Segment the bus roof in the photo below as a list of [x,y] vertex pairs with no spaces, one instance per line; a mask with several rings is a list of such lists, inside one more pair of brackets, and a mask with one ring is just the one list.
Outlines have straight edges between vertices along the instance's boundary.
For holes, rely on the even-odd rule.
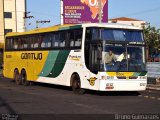
[[28,31],[24,32],[12,32],[7,34],[6,37],[17,36],[26,35],[35,34],[48,32],[57,31],[71,29],[81,28],[81,25],[56,25],[54,26],[53,26],[45,28],[40,28]]
[[82,27],[99,27],[112,28],[125,29],[129,29],[138,30],[142,30],[142,28],[137,27],[130,25],[125,24],[113,23],[89,23],[85,24],[82,24]]
[[74,29],[84,27],[100,27],[111,28],[126,29],[141,30],[142,30],[142,28],[136,27],[129,25],[122,24],[112,23],[85,23],[85,24],[69,25],[57,25],[45,28],[40,28],[24,32],[15,32],[9,33],[5,36],[7,37],[16,36],[26,35],[35,34],[48,32],[57,31],[63,30]]

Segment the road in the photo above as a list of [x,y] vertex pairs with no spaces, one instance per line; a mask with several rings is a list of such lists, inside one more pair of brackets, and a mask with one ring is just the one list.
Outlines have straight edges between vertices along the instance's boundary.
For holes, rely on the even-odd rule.
[[17,85],[9,79],[4,78],[0,76],[0,112],[2,115],[7,114],[25,115],[28,114],[36,116],[41,115],[75,115],[79,114],[88,115],[88,114],[93,115],[99,115],[127,114],[156,114],[160,113],[160,91],[151,91],[147,90],[142,92],[104,92],[88,91],[83,95],[76,95],[67,87],[58,86],[45,84],[41,84],[37,83],[31,86],[23,86]]

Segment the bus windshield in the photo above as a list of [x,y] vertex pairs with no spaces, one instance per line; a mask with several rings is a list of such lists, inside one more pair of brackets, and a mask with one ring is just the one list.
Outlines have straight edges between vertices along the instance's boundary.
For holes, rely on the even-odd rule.
[[[146,71],[145,68],[145,43],[142,30],[137,29],[137,30],[130,29],[126,29],[106,28],[88,28],[86,34],[85,58],[87,62],[86,61],[86,65],[93,73],[97,73],[98,71],[117,72],[130,71],[137,72]],[[87,41],[91,40],[90,41],[90,42]]]
[[144,51],[144,47],[129,46],[117,45],[108,45],[107,43],[104,47],[103,56],[104,66],[104,70],[107,71],[137,71],[135,72],[145,71],[145,58],[143,57]]
[[[127,43],[137,43],[142,44],[144,41],[142,31],[133,30],[121,29],[101,29],[100,34],[101,32],[101,39],[106,42],[105,43],[103,46],[103,50],[104,56],[102,61],[104,61],[105,65],[104,64],[105,71],[145,71],[145,69],[144,46],[130,45]],[[112,41],[112,44],[107,44],[108,41]],[[122,44],[119,42],[117,41],[122,41],[124,43]],[[117,42],[119,43],[117,45],[116,41]]]
[[120,41],[127,41],[138,42],[142,42],[143,40],[143,35],[141,31],[130,30],[118,29],[101,29],[101,39],[104,40]]

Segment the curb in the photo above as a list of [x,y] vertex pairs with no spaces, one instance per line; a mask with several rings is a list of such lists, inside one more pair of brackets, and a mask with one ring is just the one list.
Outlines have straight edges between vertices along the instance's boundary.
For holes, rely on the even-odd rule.
[[146,89],[151,90],[155,90],[160,91],[160,85],[148,85],[146,88]]
[[160,88],[148,87],[145,89],[150,90],[155,90],[160,91]]

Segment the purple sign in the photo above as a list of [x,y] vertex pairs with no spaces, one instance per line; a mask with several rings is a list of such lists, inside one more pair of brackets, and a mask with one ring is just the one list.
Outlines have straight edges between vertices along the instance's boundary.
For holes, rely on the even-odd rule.
[[99,0],[63,0],[63,24],[73,24],[90,23],[95,23],[99,22],[99,6],[101,6],[102,22],[106,23],[107,21],[108,23],[108,0],[101,0],[101,5],[98,3],[100,3]]

